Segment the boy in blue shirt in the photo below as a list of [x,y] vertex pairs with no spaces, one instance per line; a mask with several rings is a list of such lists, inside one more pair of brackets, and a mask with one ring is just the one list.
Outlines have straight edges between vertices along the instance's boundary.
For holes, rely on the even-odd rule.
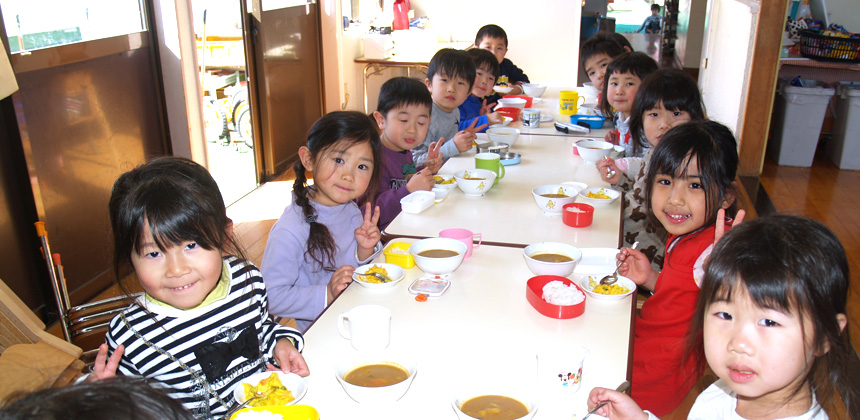
[[636,31],[636,33],[641,33],[644,29],[646,33],[653,34],[657,34],[661,32],[662,28],[662,17],[659,15],[660,11],[660,5],[656,4],[651,4],[651,10],[652,14],[646,18],[642,24]]
[[[495,84],[513,87],[513,90],[507,94],[514,95],[522,94],[521,84],[530,82],[526,74],[509,59],[505,58],[506,53],[508,49],[508,39],[505,31],[497,25],[489,24],[480,28],[476,36],[475,42],[475,46],[479,48],[488,50],[494,54],[500,66],[499,76]],[[500,96],[497,94],[487,100],[494,103]]]
[[495,81],[499,74],[499,65],[494,55],[487,50],[475,48],[466,51],[474,61],[476,69],[476,78],[470,95],[463,104],[459,106],[460,116],[459,128],[463,130],[467,128],[477,119],[477,126],[486,125],[503,123],[503,117],[499,112],[490,112],[495,103],[487,103],[486,97],[492,94]]

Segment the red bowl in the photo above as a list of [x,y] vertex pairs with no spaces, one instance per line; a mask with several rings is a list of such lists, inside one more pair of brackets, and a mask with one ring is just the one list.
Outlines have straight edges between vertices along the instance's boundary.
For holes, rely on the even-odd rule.
[[[580,203],[570,203],[564,205],[562,213],[564,224],[574,227],[586,227],[591,225],[593,220],[594,207],[588,204]],[[577,209],[577,211],[569,210],[567,209]]]
[[512,122],[519,121],[519,114],[521,113],[521,109],[514,107],[500,107],[495,109],[495,111],[500,113],[504,116],[512,118]]
[[564,282],[567,286],[572,285],[585,295],[587,294],[574,282],[567,278],[553,275],[541,275],[530,278],[527,283],[526,296],[528,301],[538,312],[547,317],[558,319],[569,319],[577,317],[584,313],[586,300],[574,305],[565,306],[555,305],[544,300],[542,296],[543,292],[543,287],[549,282],[558,280]]
[[522,95],[506,95],[502,97],[505,98],[519,98],[525,100],[526,102],[524,107],[527,108],[531,108],[533,103],[533,97]]

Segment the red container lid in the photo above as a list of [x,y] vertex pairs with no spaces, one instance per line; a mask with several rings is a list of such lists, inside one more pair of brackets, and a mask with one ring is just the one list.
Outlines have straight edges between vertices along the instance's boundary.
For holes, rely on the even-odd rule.
[[495,109],[495,111],[500,113],[504,116],[510,117],[513,121],[517,121],[519,119],[519,115],[521,111],[519,108],[513,107],[500,107]]
[[561,281],[569,286],[573,284],[585,297],[586,293],[582,289],[571,280],[565,277],[550,275],[541,275],[530,278],[527,283],[526,296],[528,301],[538,312],[547,317],[558,319],[569,319],[577,317],[583,314],[587,297],[580,303],[573,305],[564,306],[551,304],[543,299],[543,287],[548,283],[552,281]]

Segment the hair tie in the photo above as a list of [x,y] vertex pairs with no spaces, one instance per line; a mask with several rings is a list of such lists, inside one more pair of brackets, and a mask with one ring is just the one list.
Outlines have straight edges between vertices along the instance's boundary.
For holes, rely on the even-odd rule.
[[315,215],[312,215],[306,216],[305,221],[310,224],[311,223],[315,223],[317,219],[317,215],[313,214]]

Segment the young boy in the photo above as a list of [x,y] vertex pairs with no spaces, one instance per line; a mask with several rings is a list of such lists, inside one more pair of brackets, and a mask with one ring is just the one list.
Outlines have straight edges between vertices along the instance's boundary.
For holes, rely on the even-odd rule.
[[458,107],[465,101],[475,81],[476,71],[473,61],[465,51],[447,48],[438,50],[429,63],[425,84],[432,97],[432,117],[427,135],[423,142],[412,149],[415,164],[420,165],[433,156],[428,155],[431,149],[431,144],[438,142],[435,146],[445,160],[453,156],[471,149],[473,140],[477,137],[475,132],[485,127],[473,125],[466,129],[458,132],[460,115]]
[[659,15],[660,11],[660,5],[656,4],[651,4],[651,15],[647,17],[640,27],[636,31],[636,33],[641,33],[644,29],[646,33],[653,34],[659,34],[662,30],[662,16]]
[[599,33],[583,43],[580,50],[580,59],[585,73],[596,89],[602,92],[604,87],[604,77],[607,65],[616,57],[624,53],[624,47],[604,33]]
[[[522,93],[521,83],[529,83],[528,76],[509,59],[505,58],[506,53],[508,49],[508,39],[505,31],[498,25],[490,24],[482,27],[477,33],[475,41],[475,46],[481,49],[488,50],[494,54],[500,66],[499,75],[496,80],[497,84],[510,86],[514,89],[508,94],[513,95],[518,95]],[[500,96],[497,94],[487,100],[494,103]]]
[[499,64],[494,55],[487,50],[475,48],[466,51],[473,60],[476,68],[476,79],[470,95],[463,104],[459,106],[460,116],[459,128],[462,130],[467,128],[477,119],[476,125],[483,125],[498,124],[503,122],[503,116],[497,112],[490,112],[494,103],[488,104],[486,97],[492,94],[496,79],[499,75]]
[[385,82],[380,89],[377,110],[373,112],[373,118],[381,130],[382,158],[378,194],[374,201],[380,209],[378,225],[381,231],[399,214],[401,207],[399,201],[411,192],[422,190],[430,191],[435,183],[433,176],[441,166],[442,160],[438,152],[438,142],[431,143],[423,168],[416,168],[411,151],[425,140],[431,120],[432,98],[426,86],[418,80],[405,77],[395,77]]

